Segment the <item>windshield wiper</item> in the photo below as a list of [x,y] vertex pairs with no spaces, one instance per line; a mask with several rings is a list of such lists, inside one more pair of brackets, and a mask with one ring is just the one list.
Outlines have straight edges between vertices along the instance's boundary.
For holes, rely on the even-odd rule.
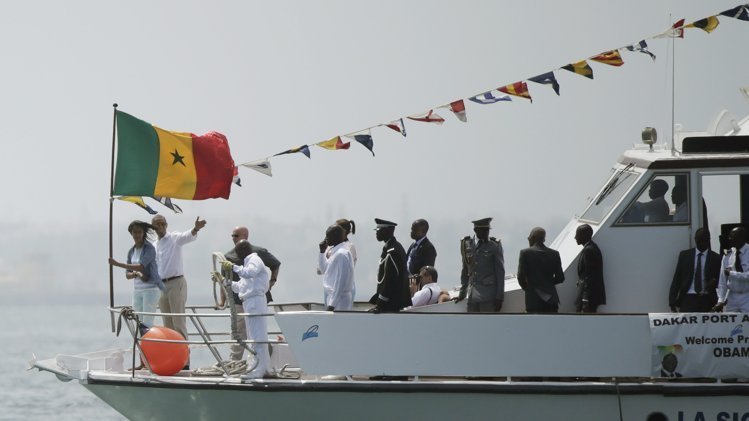
[[[620,179],[623,174],[626,173],[628,177],[632,174],[628,172],[635,164],[630,163],[621,170],[611,180],[604,188],[595,203],[595,205],[598,205],[612,192],[621,184]],[[624,181],[625,178],[621,181]]]

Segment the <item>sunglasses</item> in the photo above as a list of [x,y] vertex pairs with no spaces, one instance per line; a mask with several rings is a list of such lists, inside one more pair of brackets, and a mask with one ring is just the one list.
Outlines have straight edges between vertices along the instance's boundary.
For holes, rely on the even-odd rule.
[[237,234],[231,234],[231,237],[235,238],[240,236]]

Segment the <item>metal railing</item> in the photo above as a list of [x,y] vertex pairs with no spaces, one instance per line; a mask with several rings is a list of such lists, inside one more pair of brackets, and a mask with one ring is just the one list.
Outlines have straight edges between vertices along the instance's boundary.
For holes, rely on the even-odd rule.
[[[224,331],[214,332],[210,331],[204,322],[205,319],[220,318],[231,318],[232,314],[228,312],[205,313],[209,310],[220,311],[216,306],[202,305],[187,305],[185,309],[187,313],[135,312],[128,306],[115,306],[108,309],[113,316],[120,316],[119,326],[124,322],[133,340],[133,368],[136,353],[140,355],[141,360],[149,371],[154,373],[141,347],[141,342],[183,343],[188,345],[205,345],[210,351],[225,376],[232,376],[216,345],[226,345],[241,344],[250,354],[255,355],[254,351],[247,345],[254,344],[265,344],[272,345],[286,342],[282,340],[276,340],[259,341],[248,339],[240,340],[232,339],[232,331]],[[142,316],[185,317],[191,321],[194,332],[187,331],[188,338],[181,340],[146,338],[140,337],[138,324]],[[323,310],[322,304],[310,303],[288,303],[286,304],[272,304],[268,306],[284,312],[284,308],[301,307],[306,311],[318,307]],[[243,317],[275,317],[275,313],[236,313],[237,318],[243,321]],[[280,330],[269,330],[268,335],[281,335]],[[201,339],[191,340],[191,336],[197,336]],[[216,339],[221,337],[229,337],[230,339]],[[119,335],[120,326],[116,330]],[[251,371],[254,366],[246,370]]]

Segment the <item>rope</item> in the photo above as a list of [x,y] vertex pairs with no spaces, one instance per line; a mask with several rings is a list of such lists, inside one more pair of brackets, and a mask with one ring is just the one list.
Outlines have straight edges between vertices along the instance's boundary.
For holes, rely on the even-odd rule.
[[[222,362],[229,375],[241,375],[247,371],[247,360],[240,360],[238,361],[226,361]],[[223,376],[225,373],[218,362],[212,366],[203,368],[197,368],[190,373],[195,376]]]

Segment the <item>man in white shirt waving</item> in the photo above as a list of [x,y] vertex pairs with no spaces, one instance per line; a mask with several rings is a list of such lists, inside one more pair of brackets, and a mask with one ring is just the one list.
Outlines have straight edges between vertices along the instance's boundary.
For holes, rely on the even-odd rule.
[[[352,255],[344,241],[346,235],[344,229],[338,225],[332,225],[326,231],[326,238],[319,245],[320,249],[319,260],[320,267],[325,267],[323,282],[325,304],[328,311],[341,310],[351,310],[353,306],[354,272],[354,265]],[[331,249],[326,254],[326,249],[329,245]]]
[[[206,221],[196,218],[194,226],[191,230],[183,232],[167,232],[168,223],[163,215],[157,215],[151,220],[158,238],[154,244],[156,251],[156,260],[158,267],[159,275],[164,283],[165,288],[159,301],[160,310],[164,313],[185,313],[185,308],[187,297],[187,286],[183,268],[182,246],[196,240],[198,231],[206,225]],[[177,331],[188,340],[185,316],[163,316],[164,326]]]
[[747,236],[745,228],[741,227],[736,227],[729,234],[729,242],[732,248],[724,257],[723,263],[718,285],[718,303],[713,309],[720,312],[725,306],[725,311],[730,312],[734,312],[749,313],[749,244],[746,243]]

